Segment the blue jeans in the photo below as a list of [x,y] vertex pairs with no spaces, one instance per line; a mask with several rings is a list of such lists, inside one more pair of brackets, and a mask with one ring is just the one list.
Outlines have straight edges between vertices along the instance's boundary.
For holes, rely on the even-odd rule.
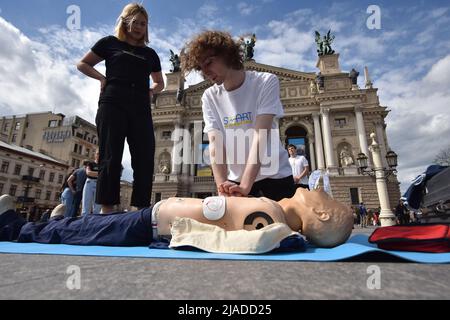
[[61,203],[65,205],[66,209],[64,215],[65,217],[69,217],[72,210],[73,200],[73,194],[70,188],[65,188],[62,194],[61,195],[61,200],[60,198]]
[[95,203],[96,192],[97,180],[88,178],[85,183],[83,190],[82,201],[82,213],[81,213],[83,216],[87,214],[93,213],[94,214],[99,214],[102,206]]
[[69,214],[69,217],[73,218],[77,216],[80,205],[81,204],[83,191],[76,191],[76,192],[73,196],[73,198],[71,210]]

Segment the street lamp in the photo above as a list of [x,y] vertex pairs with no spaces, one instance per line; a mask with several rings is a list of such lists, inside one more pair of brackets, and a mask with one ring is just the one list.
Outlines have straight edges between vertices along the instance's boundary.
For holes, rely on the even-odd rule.
[[390,168],[385,168],[381,166],[370,169],[368,169],[368,157],[363,153],[359,153],[357,158],[358,166],[360,170],[363,175],[367,175],[372,177],[376,177],[376,172],[382,170],[384,173],[386,178],[393,174],[396,174],[397,172],[396,168],[398,164],[397,163],[398,155],[393,151],[388,151],[386,157],[387,163]]
[[391,151],[387,152],[386,158],[389,168],[383,167],[380,147],[376,139],[376,134],[372,133],[370,136],[372,140],[372,143],[369,149],[373,156],[374,167],[368,171],[368,157],[363,153],[358,154],[357,160],[360,171],[364,175],[368,175],[376,179],[377,190],[380,202],[381,211],[380,214],[380,221],[382,226],[391,226],[396,224],[396,218],[390,207],[389,198],[386,180],[390,175],[397,173],[396,169],[398,156],[395,152]]

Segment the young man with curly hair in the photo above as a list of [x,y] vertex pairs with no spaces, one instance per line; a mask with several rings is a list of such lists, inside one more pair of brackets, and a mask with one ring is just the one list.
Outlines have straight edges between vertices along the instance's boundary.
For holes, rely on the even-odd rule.
[[[194,70],[201,71],[203,77],[211,81],[214,85],[205,91],[202,100],[202,106],[205,125],[204,132],[209,135],[211,163],[219,195],[226,196],[264,196],[276,201],[294,196],[295,188],[287,153],[280,141],[278,121],[284,114],[280,98],[280,87],[278,78],[274,74],[244,70],[242,46],[227,33],[219,31],[205,31],[195,37],[187,44],[181,58],[184,75]],[[250,132],[250,142],[248,147],[243,139]],[[270,161],[263,158],[270,153]],[[245,161],[235,160],[239,157]]]

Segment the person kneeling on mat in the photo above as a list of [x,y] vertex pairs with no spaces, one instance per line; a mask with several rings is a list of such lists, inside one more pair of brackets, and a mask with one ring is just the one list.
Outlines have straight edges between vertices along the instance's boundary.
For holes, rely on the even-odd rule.
[[147,246],[163,237],[170,237],[172,224],[177,218],[188,218],[206,224],[218,226],[228,232],[240,230],[254,231],[275,223],[285,223],[291,230],[302,233],[314,246],[331,248],[345,243],[351,234],[353,225],[353,215],[349,207],[333,199],[321,189],[312,191],[299,188],[292,198],[287,198],[276,202],[267,198],[211,197],[204,200],[189,198],[172,198],[158,202],[152,207],[128,213],[96,214],[87,215],[80,218],[64,218],[64,205],[60,205],[53,210],[50,221],[43,223],[27,223],[15,211],[16,205],[13,197],[6,195],[0,196],[0,241],[34,242],[48,244],[89,245],[102,246]]

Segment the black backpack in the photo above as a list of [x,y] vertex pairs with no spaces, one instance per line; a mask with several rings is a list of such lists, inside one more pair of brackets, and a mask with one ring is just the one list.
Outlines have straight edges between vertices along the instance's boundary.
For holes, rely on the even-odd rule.
[[424,215],[421,219],[421,221],[429,223],[433,222],[450,223],[450,166],[437,174],[427,181],[424,195],[422,205]]

